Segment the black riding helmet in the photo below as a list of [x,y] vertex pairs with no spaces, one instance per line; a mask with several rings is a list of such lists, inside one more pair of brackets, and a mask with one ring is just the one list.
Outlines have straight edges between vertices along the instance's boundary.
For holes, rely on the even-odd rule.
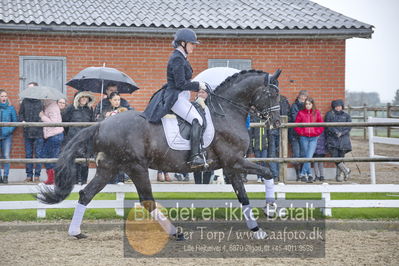
[[[176,48],[181,45],[181,42],[197,44],[201,44],[200,43],[197,39],[196,33],[192,30],[187,28],[182,28],[184,29],[180,29],[175,33],[173,42],[172,43],[173,47]],[[186,48],[186,43],[183,47],[186,53],[187,53]]]

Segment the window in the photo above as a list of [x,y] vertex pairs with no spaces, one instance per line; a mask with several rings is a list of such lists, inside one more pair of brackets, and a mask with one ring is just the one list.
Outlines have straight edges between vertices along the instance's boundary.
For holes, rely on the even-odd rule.
[[247,70],[251,69],[251,60],[249,59],[209,59],[208,62],[208,68],[217,67],[229,67],[234,68],[240,70]]
[[29,82],[35,81],[41,86],[45,86],[54,88],[59,90],[65,94],[66,92],[66,57],[33,56],[20,56],[20,88],[23,90]]

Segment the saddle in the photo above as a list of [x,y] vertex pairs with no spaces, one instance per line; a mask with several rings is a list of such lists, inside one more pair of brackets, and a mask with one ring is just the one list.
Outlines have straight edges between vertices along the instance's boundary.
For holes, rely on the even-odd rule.
[[[191,124],[179,116],[175,114],[172,112],[171,114],[176,116],[179,128],[180,135],[186,140],[190,140],[190,138]],[[203,120],[203,125],[201,135],[201,142],[203,146],[203,140],[203,134],[207,125],[206,120],[207,122],[205,111],[203,107],[198,103],[196,102],[192,102],[192,104],[196,109],[200,115]]]
[[[166,138],[168,144],[171,149],[178,150],[191,150],[190,140],[191,124],[185,121],[184,119],[173,113],[171,113],[164,116],[161,120]],[[199,103],[194,102],[192,106],[197,109],[203,120],[203,128],[201,136],[201,143],[203,148],[208,147],[211,143],[214,137],[215,131],[208,107],[205,106],[205,110]]]

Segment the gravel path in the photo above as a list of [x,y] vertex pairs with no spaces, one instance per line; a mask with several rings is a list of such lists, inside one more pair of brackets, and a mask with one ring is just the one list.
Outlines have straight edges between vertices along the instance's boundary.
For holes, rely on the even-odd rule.
[[[372,230],[362,230],[358,226],[353,230],[346,230],[328,229],[326,236],[326,258],[307,259],[289,258],[234,258],[230,259],[190,258],[176,259],[171,251],[171,258],[123,258],[123,231],[118,227],[93,230],[87,230],[91,237],[81,240],[77,240],[66,235],[65,229],[68,224],[65,220],[49,224],[47,231],[43,229],[43,223],[3,223],[0,227],[0,265],[7,265],[132,265],[176,265],[176,263],[187,265],[262,265],[270,264],[291,265],[327,264],[325,265],[399,265],[399,255],[397,251],[399,235],[398,226],[398,221],[390,222],[380,222],[394,225],[394,230],[386,230],[389,226],[382,224],[382,230],[375,230],[376,226],[371,226]],[[358,224],[360,221],[339,221],[335,224],[347,223]],[[37,230],[27,230],[29,225],[33,227],[39,226]],[[86,224],[102,224],[98,221]],[[23,230],[17,230],[21,225]],[[363,229],[367,229],[367,223],[365,225]]]

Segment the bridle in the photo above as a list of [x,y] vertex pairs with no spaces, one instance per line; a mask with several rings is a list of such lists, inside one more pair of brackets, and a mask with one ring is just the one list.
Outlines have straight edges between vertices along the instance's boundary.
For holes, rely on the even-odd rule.
[[[213,98],[221,99],[225,101],[239,110],[246,114],[251,113],[251,115],[255,116],[265,121],[265,123],[271,122],[272,115],[271,114],[272,112],[280,110],[280,104],[271,106],[271,97],[275,97],[279,92],[279,89],[277,85],[270,83],[270,75],[266,75],[264,83],[265,85],[262,89],[260,93],[266,95],[267,102],[269,107],[259,110],[256,108],[256,104],[251,102],[249,107],[236,102],[232,100],[216,94],[212,91],[208,91],[208,99],[209,106],[214,112],[216,114],[220,116],[225,116],[225,112],[219,102],[214,100]],[[217,105],[221,112],[218,112],[215,106],[215,101]],[[255,97],[258,99],[259,97]]]

